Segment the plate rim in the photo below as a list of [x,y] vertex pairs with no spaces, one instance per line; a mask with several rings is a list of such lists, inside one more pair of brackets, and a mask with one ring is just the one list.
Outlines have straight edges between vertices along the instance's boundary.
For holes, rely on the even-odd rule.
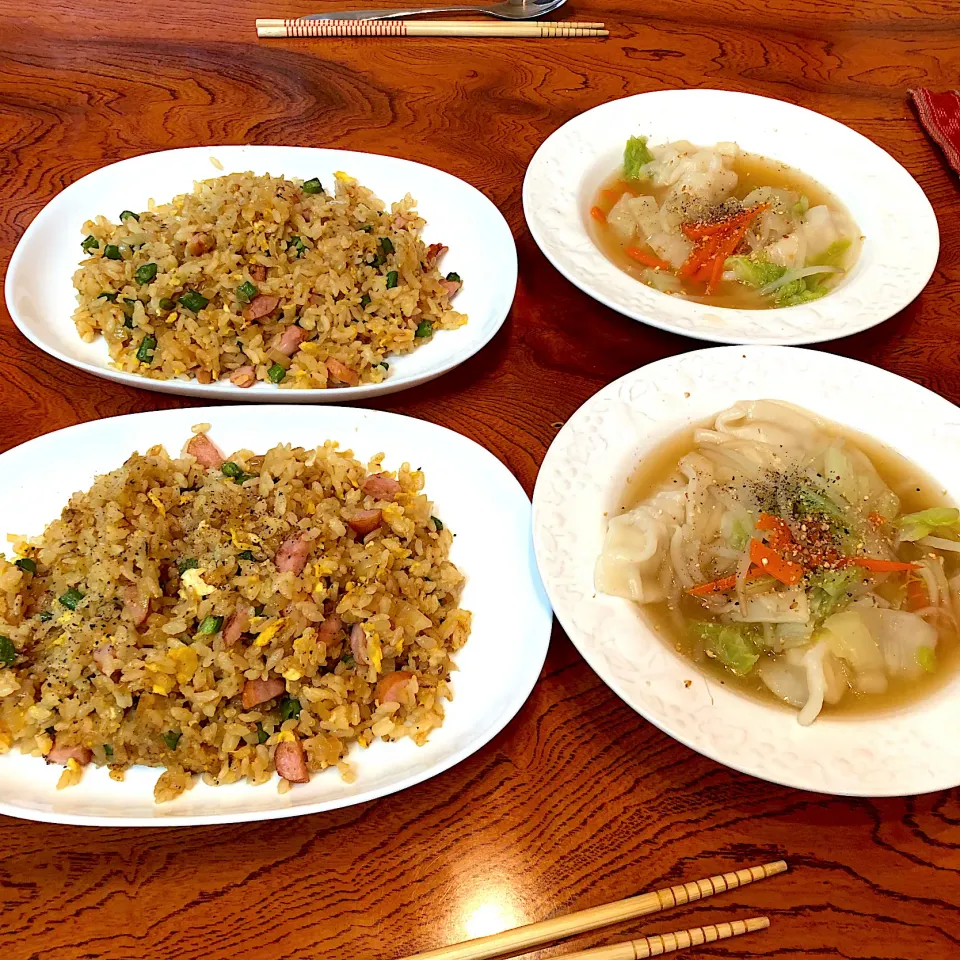
[[[884,368],[842,355],[786,345],[752,344],[711,346],[661,358],[627,373],[608,384],[590,397],[569,417],[547,450],[534,488],[532,516],[534,549],[543,582],[556,618],[573,645],[604,684],[627,706],[674,741],[719,765],[756,779],[789,788],[822,795],[873,799],[920,796],[954,788],[960,785],[960,767],[951,775],[942,773],[938,780],[918,792],[898,787],[892,777],[889,789],[838,789],[826,784],[815,785],[801,775],[794,775],[788,765],[779,773],[760,772],[731,752],[727,755],[706,742],[701,743],[671,728],[669,720],[635,701],[613,670],[608,668],[603,656],[573,623],[573,604],[555,599],[555,584],[547,566],[540,558],[546,547],[543,542],[541,480],[546,484],[548,461],[561,456],[560,447],[566,430],[572,432],[578,419],[587,415],[588,409],[595,402],[616,396],[620,388],[643,372],[656,373],[679,363],[692,354],[731,355],[746,350],[763,353],[802,353],[816,356],[827,363],[869,370],[871,374],[899,385],[955,412],[960,408],[944,397],[918,383]],[[750,702],[750,698],[734,693],[740,699]]]
[[[589,297],[623,316],[659,330],[694,340],[721,345],[802,346],[829,342],[856,335],[880,325],[904,310],[922,294],[936,270],[941,248],[939,225],[932,204],[915,177],[890,153],[852,127],[827,115],[784,99],[721,88],[705,87],[701,88],[670,88],[631,94],[605,101],[570,118],[546,137],[532,156],[525,171],[522,190],[522,204],[525,222],[539,250],[561,275]],[[758,337],[728,334],[705,325],[696,329],[683,328],[651,311],[642,314],[622,305],[572,270],[568,270],[559,262],[547,236],[548,232],[538,220],[528,187],[537,172],[534,165],[541,164],[550,144],[589,114],[608,109],[624,101],[639,101],[643,98],[660,98],[665,97],[734,97],[801,112],[843,130],[885,156],[916,189],[920,215],[929,224],[936,246],[931,252],[929,269],[925,266],[916,272],[924,281],[898,306],[891,310],[882,305],[876,312],[876,318],[824,333],[810,332],[787,336]],[[712,309],[722,317],[758,312],[711,306],[689,301],[696,314]],[[764,315],[776,318],[794,308],[772,308],[761,311]],[[657,291],[651,291],[661,297],[668,296]],[[601,252],[599,257],[608,262]]]
[[[321,418],[330,414],[348,419],[357,417],[390,422],[415,421],[431,432],[451,435],[475,448],[500,469],[512,490],[527,503],[527,544],[532,592],[528,600],[543,622],[537,648],[531,652],[529,674],[518,684],[501,716],[479,737],[441,760],[427,771],[404,776],[395,783],[382,785],[356,795],[294,806],[244,812],[179,815],[165,804],[154,804],[155,816],[120,818],[108,815],[90,815],[61,811],[23,808],[0,798],[0,814],[19,820],[77,826],[120,828],[167,827],[197,827],[282,819],[325,813],[374,801],[393,794],[399,794],[446,772],[481,750],[510,725],[527,703],[541,676],[549,650],[553,620],[553,610],[536,562],[532,532],[532,502],[515,474],[497,455],[473,439],[450,428],[422,418],[378,409],[337,405],[334,409],[287,404],[280,407],[262,407],[263,413]],[[196,422],[208,422],[216,429],[216,414],[226,411],[240,417],[246,411],[244,405],[206,405],[134,412],[72,424],[38,436],[0,453],[0,460],[8,452],[28,450],[67,432],[99,429],[100,425],[116,421],[141,424],[148,419],[162,420],[171,417],[196,418]],[[268,782],[256,785],[240,781],[249,790],[268,789],[277,782],[275,773]],[[22,755],[14,744],[9,752]],[[352,445],[341,440],[342,447],[352,449]],[[40,763],[43,758],[28,757]],[[452,710],[455,699],[446,707]]]
[[[450,373],[484,349],[502,329],[513,309],[519,277],[519,264],[515,238],[509,223],[497,204],[476,186],[438,167],[418,161],[369,151],[350,150],[333,147],[307,147],[291,145],[259,144],[216,144],[146,151],[96,167],[63,188],[34,215],[17,242],[7,267],[4,285],[6,307],[17,330],[38,349],[62,363],[96,377],[127,386],[165,394],[202,398],[211,404],[227,402],[296,404],[350,403],[411,389]],[[477,338],[474,346],[447,366],[393,381],[389,378],[377,384],[362,384],[355,387],[337,387],[320,390],[281,390],[271,383],[270,389],[244,389],[222,380],[208,386],[193,380],[156,380],[71,357],[35,333],[15,308],[14,295],[20,272],[26,269],[27,243],[42,216],[66,194],[71,193],[88,178],[111,168],[148,157],[192,154],[207,160],[217,152],[256,152],[262,149],[336,153],[348,158],[357,156],[420,168],[441,179],[447,178],[474,193],[491,209],[491,222],[503,229],[510,242],[505,249],[509,270],[503,282],[504,295],[509,295],[507,310],[491,326],[490,330]],[[213,170],[214,177],[227,175],[229,170]],[[463,330],[470,330],[470,320]],[[489,315],[495,318],[498,310]],[[444,334],[459,331],[440,331]]]

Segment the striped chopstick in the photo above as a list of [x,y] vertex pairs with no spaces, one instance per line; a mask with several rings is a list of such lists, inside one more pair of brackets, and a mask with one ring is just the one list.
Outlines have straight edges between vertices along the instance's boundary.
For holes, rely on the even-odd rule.
[[[403,958],[403,960],[486,960],[506,954],[526,953],[536,946],[632,919],[653,914],[731,890],[785,872],[788,868],[785,861],[776,861],[666,888],[511,929],[498,933]],[[588,954],[591,960],[619,960],[620,956],[632,959],[631,944],[643,941],[632,941],[600,949],[622,948],[622,953]],[[698,935],[694,930],[672,934],[679,944],[685,934],[693,938]],[[651,953],[636,952],[636,958],[659,955],[655,952]],[[766,918],[748,921],[754,924],[761,921],[766,925]],[[567,960],[581,954],[572,954],[559,960]],[[690,943],[701,942],[691,938]]]
[[563,955],[557,960],[641,960],[712,942],[766,929],[771,925],[768,917],[756,917],[741,921],[724,922],[663,934],[658,934]]
[[500,37],[533,38],[601,37],[609,35],[603,24],[567,22],[563,23],[555,22],[490,23],[485,21],[332,20],[328,21],[292,19],[256,19],[257,36],[264,38],[380,37],[414,36],[427,37]]

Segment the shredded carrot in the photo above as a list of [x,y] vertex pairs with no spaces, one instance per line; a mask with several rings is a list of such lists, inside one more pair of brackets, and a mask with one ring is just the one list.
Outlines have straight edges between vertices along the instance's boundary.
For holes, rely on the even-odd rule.
[[706,242],[696,247],[677,273],[681,276],[692,277],[700,267],[707,263],[712,257],[718,242],[716,237],[711,237],[706,240]]
[[711,223],[683,224],[681,228],[684,234],[690,239],[699,240],[720,233],[725,233],[731,229],[750,222],[758,215],[770,207],[769,203],[757,205],[725,219]]
[[883,526],[886,522],[886,518],[880,514],[872,511],[868,516],[869,521],[873,526],[878,528]]
[[720,243],[715,257],[706,293],[712,294],[721,280],[727,259],[734,254],[740,244],[749,225],[748,220],[733,229],[729,235]]
[[[689,595],[702,596],[718,592],[724,592],[732,589],[736,587],[737,575],[731,575],[717,580],[699,585],[686,591]],[[765,575],[765,571],[756,566],[752,566],[749,571],[746,580],[749,582]]]
[[875,558],[857,557],[847,557],[842,560],[844,565],[858,566],[873,572],[901,572],[919,569],[919,564]]
[[922,579],[912,576],[908,578],[906,588],[906,600],[905,609],[912,612],[921,609],[930,605],[930,601],[925,583]]
[[640,263],[653,268],[667,270],[671,269],[671,264],[639,248],[631,246],[626,248],[624,252],[632,259]]
[[761,204],[713,224],[681,225],[686,237],[700,241],[681,268],[679,274],[707,284],[706,294],[712,294],[721,280],[726,259],[734,254],[752,220],[764,210],[768,208],[770,204]]
[[804,575],[803,567],[799,564],[785,560],[774,550],[758,540],[752,539],[750,545],[750,560],[766,573],[788,586],[797,585]]
[[714,581],[699,585],[686,591],[689,594],[695,596],[703,596],[718,592],[722,592],[733,589],[736,585],[737,579],[736,575],[732,575]]
[[607,223],[607,218],[605,212],[598,206],[593,206],[590,210],[590,215],[596,220],[601,223]]
[[600,192],[601,196],[604,200],[612,205],[618,201],[622,195],[621,191],[610,189],[605,189]]
[[766,513],[761,513],[756,524],[757,529],[763,531],[770,531],[766,541],[769,547],[778,553],[782,552],[795,542],[790,528],[786,522],[780,518]]

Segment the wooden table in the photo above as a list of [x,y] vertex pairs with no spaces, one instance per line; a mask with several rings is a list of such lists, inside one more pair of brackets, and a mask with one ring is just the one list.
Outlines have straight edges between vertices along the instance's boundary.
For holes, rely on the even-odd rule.
[[[889,150],[918,179],[936,209],[943,238],[939,267],[927,289],[909,309],[877,329],[825,348],[890,368],[959,402],[960,210],[957,181],[914,118],[905,96],[909,86],[950,87],[960,73],[960,6],[935,0],[665,0],[571,0],[569,16],[609,23],[610,40],[428,40],[256,41],[255,16],[297,16],[322,6],[283,0],[263,2],[3,0],[0,15],[0,268],[31,219],[60,189],[108,162],[166,147],[247,142],[352,148],[425,161],[475,184],[501,207],[517,237],[521,275],[514,308],[504,330],[478,357],[444,378],[375,405],[444,424],[485,444],[512,469],[529,492],[557,425],[604,384],[642,364],[699,346],[630,321],[594,303],[562,278],[537,250],[523,222],[520,191],[525,166],[541,141],[567,119],[610,98],[684,85],[729,88],[789,99],[845,122]],[[770,931],[694,953],[699,956],[839,957],[947,960],[960,954],[960,792],[877,802],[805,794],[738,775],[680,746],[646,723],[604,687],[557,628],[542,678],[520,715],[490,745],[451,771],[399,795],[334,813],[266,823],[178,830],[74,828],[3,820],[0,838],[0,958],[94,958],[389,958],[662,885],[785,856],[794,872],[643,925],[647,932],[763,911],[774,920]],[[1,448],[74,423],[183,402],[86,376],[42,354],[21,337],[0,307]],[[593,945],[642,929],[635,923],[586,939]]]

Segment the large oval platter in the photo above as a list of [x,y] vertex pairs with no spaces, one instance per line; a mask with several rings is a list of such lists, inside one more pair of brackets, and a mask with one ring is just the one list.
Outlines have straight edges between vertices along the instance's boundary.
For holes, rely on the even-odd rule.
[[437,775],[482,747],[512,719],[526,699],[541,672],[553,619],[535,567],[530,530],[531,503],[515,478],[497,458],[466,437],[424,421],[382,412],[348,408],[246,407],[176,409],[137,414],[74,426],[33,440],[0,456],[0,529],[4,534],[37,535],[58,516],[73,492],[88,489],[95,476],[120,467],[133,451],[161,443],[175,457],[195,424],[210,423],[210,435],[225,452],[241,449],[264,451],[280,442],[311,448],[333,439],[363,462],[378,452],[385,452],[385,469],[397,469],[405,461],[425,472],[425,492],[455,537],[449,558],[467,576],[461,606],[474,614],[471,636],[454,658],[457,668],[451,678],[454,700],[445,704],[445,721],[420,748],[408,738],[351,750],[347,759],[358,774],[354,783],[346,783],[333,767],[281,794],[276,777],[259,787],[241,783],[214,787],[200,783],[173,801],[154,804],[153,791],[160,770],[133,766],[122,783],[110,779],[107,768],[85,767],[80,783],[60,792],[55,787],[64,768],[12,749],[0,757],[0,813],[28,819],[107,826],[224,823],[276,818],[325,811],[394,793]]

